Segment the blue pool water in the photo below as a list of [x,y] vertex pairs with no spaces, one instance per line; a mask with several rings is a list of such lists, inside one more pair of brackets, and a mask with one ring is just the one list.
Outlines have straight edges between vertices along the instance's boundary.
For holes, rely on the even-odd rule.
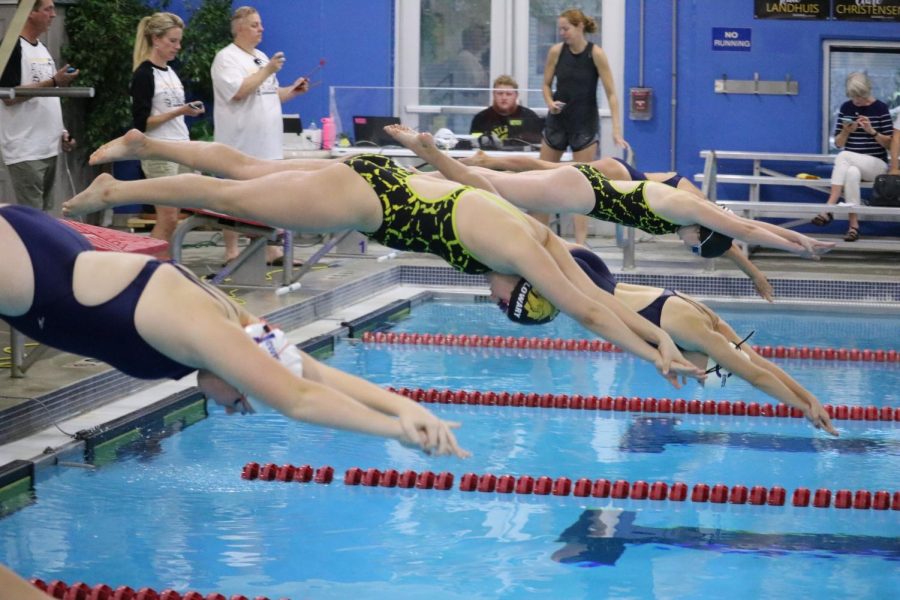
[[[841,438],[833,439],[813,430],[802,420],[686,415],[653,417],[597,411],[427,405],[443,417],[463,422],[458,439],[475,454],[470,460],[431,459],[392,442],[293,423],[265,409],[253,417],[225,417],[220,411],[175,435],[151,439],[124,452],[120,460],[91,471],[61,467],[41,470],[34,504],[0,520],[1,561],[27,576],[234,594],[300,598],[518,598],[524,596],[570,598],[757,598],[761,597],[884,598],[900,583],[900,512],[888,511],[741,506],[461,492],[457,485],[464,472],[579,478],[695,482],[836,489],[899,490],[900,426],[890,423],[840,421]],[[328,362],[385,386],[772,401],[742,382],[731,379],[726,387],[672,389],[651,367],[621,354],[378,345],[342,340]],[[719,311],[739,331],[758,329],[754,343],[896,349],[897,319],[767,313],[763,316]],[[896,364],[786,360],[777,362],[824,402],[853,405],[899,406],[900,370]],[[440,303],[420,306],[395,331],[582,338],[584,333],[563,319],[549,327],[523,329],[500,321],[489,304]],[[458,477],[451,491],[349,487],[341,482],[344,470],[353,466],[453,472]],[[337,480],[330,485],[243,481],[240,468],[248,461],[334,466]]]

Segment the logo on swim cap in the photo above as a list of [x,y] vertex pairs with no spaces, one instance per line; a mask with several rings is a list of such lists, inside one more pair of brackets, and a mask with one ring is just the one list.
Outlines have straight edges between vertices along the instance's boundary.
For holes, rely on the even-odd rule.
[[299,377],[303,377],[303,362],[302,355],[295,345],[291,344],[286,338],[285,332],[261,322],[246,326],[244,330],[254,341],[257,345]]
[[700,241],[699,246],[696,247],[700,256],[706,258],[714,258],[722,255],[732,246],[733,238],[711,230],[703,225],[699,225],[699,237]]
[[555,306],[533,289],[532,285],[522,277],[513,289],[507,309],[507,315],[509,319],[515,322],[527,325],[543,324],[551,321],[558,315],[559,311]]

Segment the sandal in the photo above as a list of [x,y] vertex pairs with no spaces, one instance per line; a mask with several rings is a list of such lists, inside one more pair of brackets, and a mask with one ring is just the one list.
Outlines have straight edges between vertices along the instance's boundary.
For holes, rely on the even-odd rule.
[[854,242],[858,240],[860,236],[859,235],[859,228],[851,226],[843,238],[845,242]]
[[833,213],[827,212],[824,215],[821,214],[812,219],[811,223],[816,226],[823,227],[831,223],[834,219]]

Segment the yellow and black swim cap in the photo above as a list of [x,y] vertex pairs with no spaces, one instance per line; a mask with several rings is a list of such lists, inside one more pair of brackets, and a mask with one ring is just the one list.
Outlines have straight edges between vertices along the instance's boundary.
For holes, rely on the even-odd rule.
[[526,279],[522,278],[513,289],[510,298],[506,313],[509,319],[520,324],[531,325],[543,324],[551,321],[558,315],[559,311],[553,304],[539,294]]

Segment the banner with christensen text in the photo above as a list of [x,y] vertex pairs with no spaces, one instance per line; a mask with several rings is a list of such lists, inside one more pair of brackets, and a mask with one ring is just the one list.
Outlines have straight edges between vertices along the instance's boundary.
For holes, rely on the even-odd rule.
[[900,22],[900,0],[833,0],[832,13],[833,18],[839,20],[874,21]]

